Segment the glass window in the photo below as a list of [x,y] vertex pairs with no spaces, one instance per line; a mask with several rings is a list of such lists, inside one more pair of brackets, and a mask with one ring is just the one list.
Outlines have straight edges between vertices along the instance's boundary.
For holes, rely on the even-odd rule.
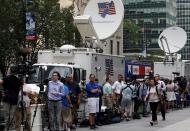
[[80,69],[76,68],[74,68],[74,70],[73,79],[78,83],[79,83],[81,79],[80,76]]
[[72,69],[70,67],[62,66],[46,65],[34,65],[33,68],[34,71],[35,69],[35,73],[31,74],[29,78],[29,83],[40,83],[45,81],[43,80],[50,79],[51,79],[52,75],[53,72],[56,71],[60,73],[61,77],[65,78],[66,76],[67,75],[72,73]]

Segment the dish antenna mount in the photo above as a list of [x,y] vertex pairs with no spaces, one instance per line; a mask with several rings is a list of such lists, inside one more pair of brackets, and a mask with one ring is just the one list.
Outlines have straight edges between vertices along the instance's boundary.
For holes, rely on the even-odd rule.
[[170,27],[164,30],[160,35],[158,41],[159,46],[165,53],[165,61],[173,61],[177,59],[177,52],[181,50],[185,45],[187,40],[187,34],[183,29],[179,27],[173,26],[174,27]]

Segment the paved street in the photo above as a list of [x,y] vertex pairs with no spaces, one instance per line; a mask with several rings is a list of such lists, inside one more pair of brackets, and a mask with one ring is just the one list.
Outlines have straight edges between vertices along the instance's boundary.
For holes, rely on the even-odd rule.
[[[129,122],[123,121],[120,123],[115,124],[107,125],[100,127],[96,130],[105,131],[190,131],[190,110],[189,108],[185,108],[187,109],[178,110],[171,112],[167,113],[166,120],[167,121],[163,121],[162,122],[160,114],[158,117],[158,125],[151,127],[149,123],[150,119],[150,117],[139,119],[141,120],[133,120]],[[91,129],[87,128],[80,128],[76,130],[79,131],[88,131]]]

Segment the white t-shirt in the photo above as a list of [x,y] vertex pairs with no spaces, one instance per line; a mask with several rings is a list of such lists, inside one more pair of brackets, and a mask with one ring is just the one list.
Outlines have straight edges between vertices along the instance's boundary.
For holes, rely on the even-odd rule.
[[158,80],[158,88],[164,90],[162,91],[166,91],[166,86],[164,82],[165,81]]
[[[147,93],[149,97],[148,97],[148,100],[149,102],[158,102],[159,101],[159,96],[158,96],[158,93],[159,93],[158,89],[157,89],[157,91],[156,91],[156,86],[153,87],[150,87],[150,89],[147,90]],[[157,87],[158,88],[158,87]],[[157,91],[158,91],[158,92]]]
[[125,83],[122,81],[123,82],[116,81],[112,86],[113,92],[118,93],[116,94],[120,94],[123,87],[124,88],[125,87]]

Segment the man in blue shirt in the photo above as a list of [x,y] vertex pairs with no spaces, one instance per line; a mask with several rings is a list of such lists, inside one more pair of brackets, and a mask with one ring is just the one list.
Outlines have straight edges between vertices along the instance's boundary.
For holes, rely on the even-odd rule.
[[88,103],[89,117],[90,129],[94,129],[96,128],[95,123],[95,115],[98,111],[99,113],[99,93],[101,93],[101,89],[100,89],[98,84],[96,83],[95,82],[95,76],[94,74],[90,74],[89,78],[90,80],[90,81],[86,86],[86,90],[88,99]]
[[50,130],[52,131],[59,130],[60,128],[60,124],[61,108],[62,107],[61,102],[62,96],[64,96],[64,92],[63,83],[59,82],[60,76],[59,72],[55,72],[57,71],[53,72],[52,77],[52,81],[49,82],[48,87],[48,104],[50,124]]
[[68,87],[70,99],[73,106],[72,111],[72,122],[73,126],[72,124],[71,129],[75,129],[78,121],[77,114],[77,109],[79,108],[80,104],[81,90],[78,83],[73,80],[73,77],[70,73],[68,76],[67,74],[65,85]]

